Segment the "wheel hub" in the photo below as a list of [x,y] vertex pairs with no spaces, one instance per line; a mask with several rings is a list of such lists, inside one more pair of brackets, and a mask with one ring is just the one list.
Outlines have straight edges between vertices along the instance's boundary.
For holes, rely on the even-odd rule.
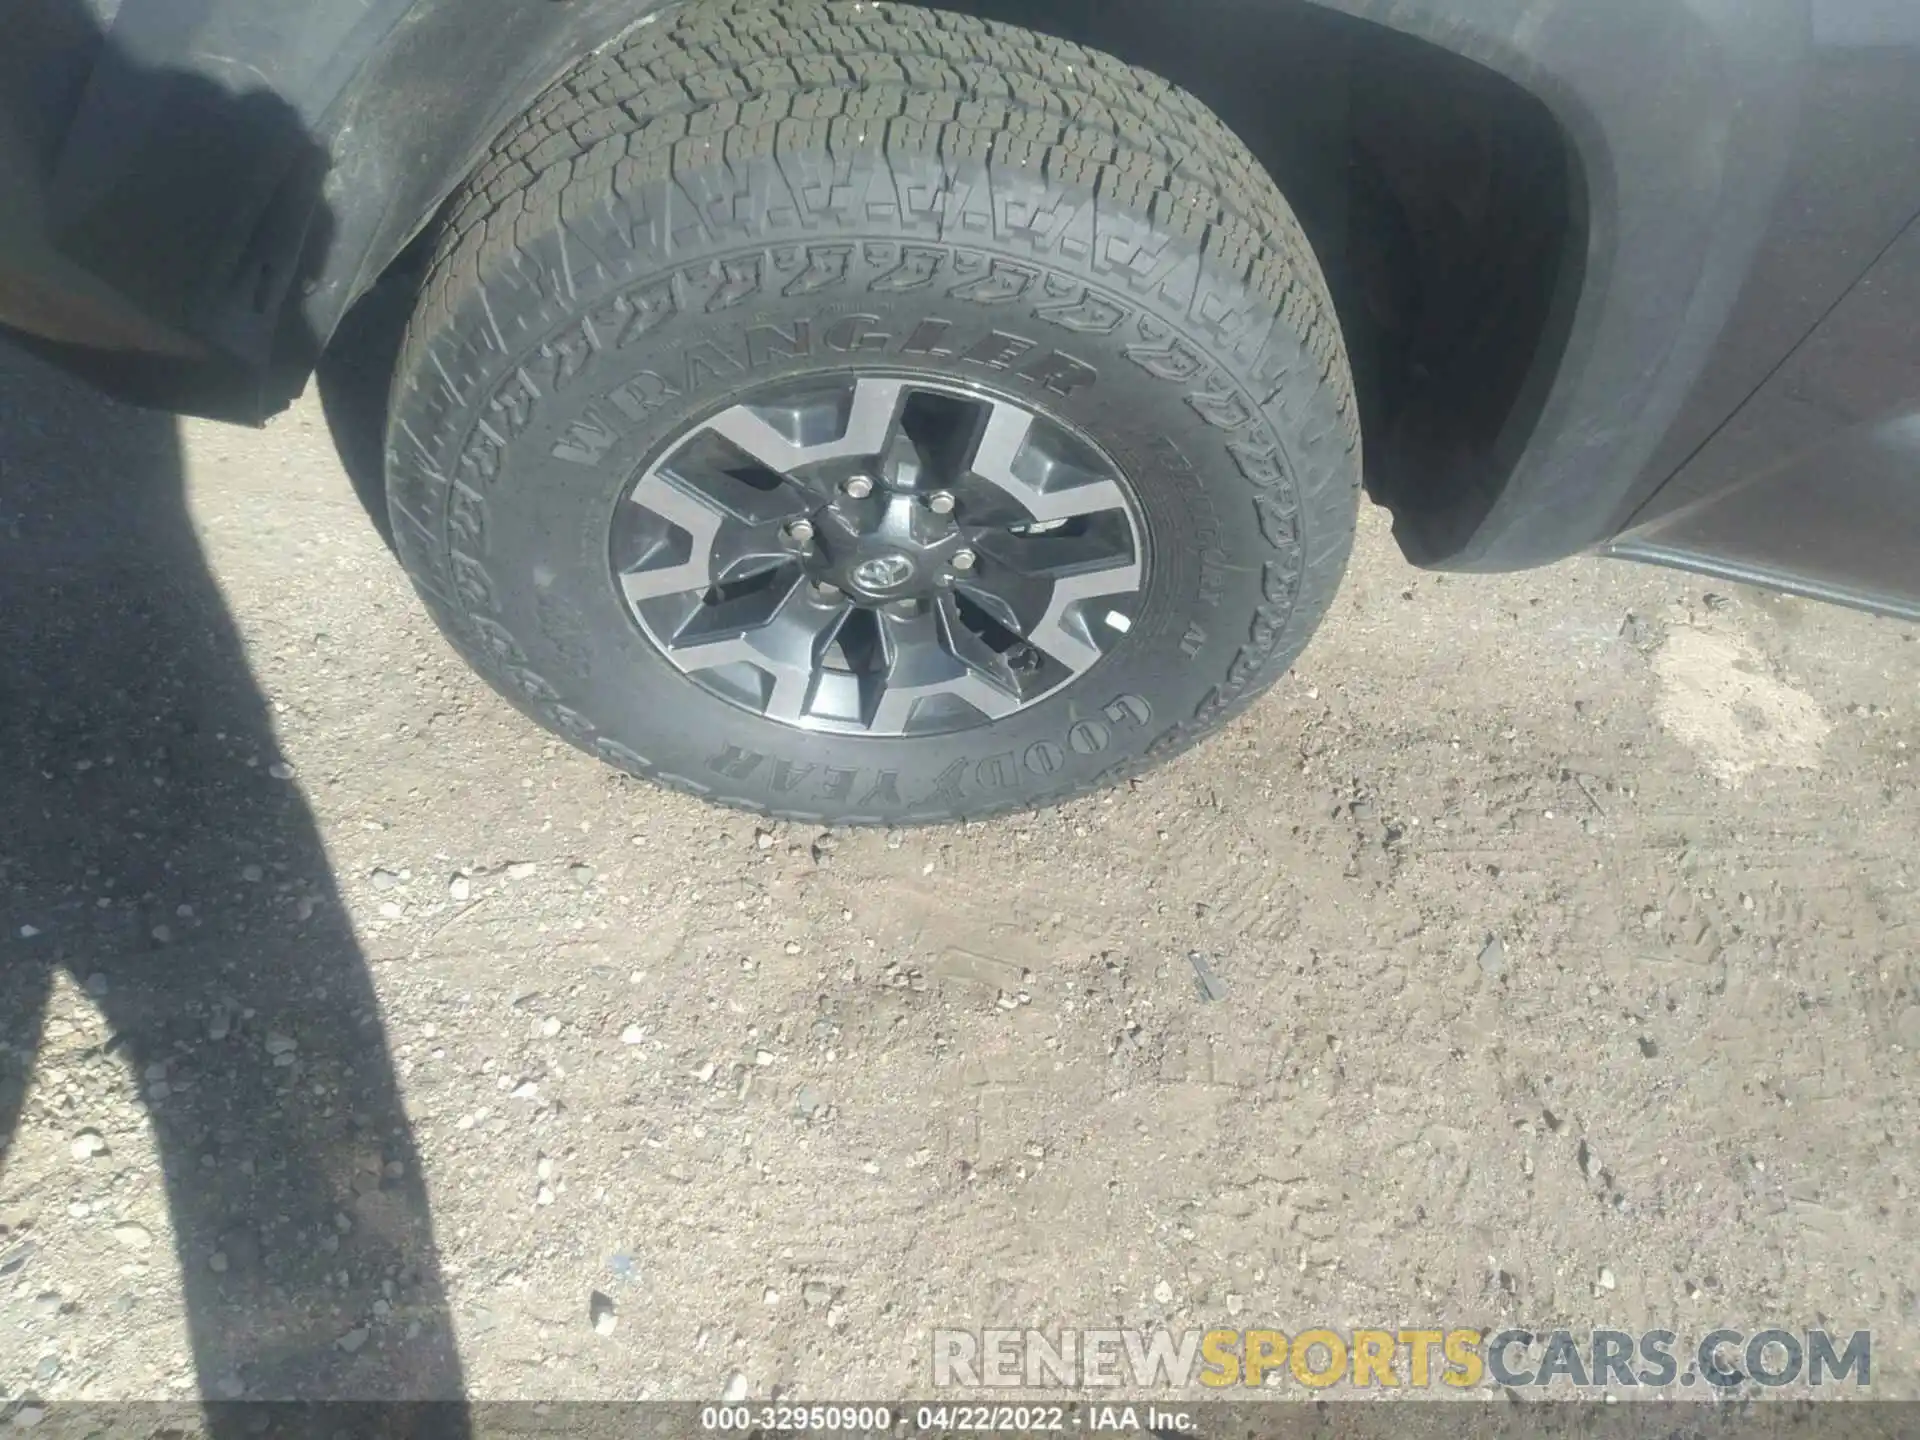
[[1092,668],[1131,628],[1146,566],[1131,492],[1113,463],[1079,434],[1015,402],[931,382],[852,376],[768,389],[690,428],[637,478],[614,519],[610,549],[614,577],[642,630],[667,659],[696,683],[756,713],[800,728],[880,735],[932,733],[983,724],[1021,710]]

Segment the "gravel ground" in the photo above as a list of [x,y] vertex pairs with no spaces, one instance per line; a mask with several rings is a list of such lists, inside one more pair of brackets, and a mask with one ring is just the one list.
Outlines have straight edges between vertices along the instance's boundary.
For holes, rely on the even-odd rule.
[[1916,629],[1659,572],[1585,560],[1513,578],[1438,577],[1409,570],[1370,514],[1349,587],[1297,672],[1215,742],[1122,790],[1047,813],[945,830],[841,833],[759,822],[629,781],[534,730],[471,677],[433,631],[347,483],[310,401],[259,434],[120,411],[14,359],[0,365],[0,1126],[0,1397],[472,1394],[485,1397],[896,1396],[927,1392],[934,1325],[1367,1324],[1871,1327],[1876,1395],[1920,1394],[1915,1072],[1920,1043]]

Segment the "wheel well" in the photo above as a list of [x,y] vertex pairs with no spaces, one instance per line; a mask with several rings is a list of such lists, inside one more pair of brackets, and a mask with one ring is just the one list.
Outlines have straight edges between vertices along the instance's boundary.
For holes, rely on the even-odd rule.
[[[1157,73],[1199,96],[1250,146],[1288,197],[1325,269],[1357,379],[1369,494],[1392,511],[1401,546],[1418,563],[1445,564],[1485,517],[1524,449],[1556,371],[1583,276],[1586,235],[1585,188],[1572,145],[1547,107],[1507,78],[1428,42],[1300,0],[906,0],[1024,26],[1090,45]],[[364,455],[353,469],[376,512],[383,387],[366,381],[357,399],[342,400],[356,374],[384,377],[436,226],[428,224],[345,319],[320,364],[321,389],[338,434]]]
[[1326,271],[1356,373],[1370,495],[1393,511],[1400,543],[1416,561],[1445,562],[1485,516],[1528,440],[1559,360],[1582,274],[1586,240],[1584,189],[1573,147],[1547,106],[1496,72],[1421,40],[1299,0],[1209,0],[1172,6],[1161,0],[933,0],[939,6],[1052,33],[1106,51],[1174,81],[1206,102],[1256,152],[1296,211]]

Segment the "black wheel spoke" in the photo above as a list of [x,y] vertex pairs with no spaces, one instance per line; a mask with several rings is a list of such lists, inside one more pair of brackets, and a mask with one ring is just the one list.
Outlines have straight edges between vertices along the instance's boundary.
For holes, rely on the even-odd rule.
[[636,480],[613,530],[614,573],[636,619],[670,663],[701,685],[766,717],[805,728],[883,735],[934,733],[990,722],[1033,703],[1098,663],[1128,629],[1145,572],[1138,520],[1121,475],[1087,440],[1021,405],[918,380],[826,378],[750,397],[696,426]]

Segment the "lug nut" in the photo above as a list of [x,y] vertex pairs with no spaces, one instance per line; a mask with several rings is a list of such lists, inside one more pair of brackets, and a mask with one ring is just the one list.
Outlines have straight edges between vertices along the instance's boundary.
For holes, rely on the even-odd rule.
[[865,498],[872,494],[875,483],[868,477],[859,475],[847,479],[842,488],[847,496],[856,500]]
[[814,528],[811,522],[805,519],[791,521],[785,528],[784,533],[789,540],[801,544],[805,544],[811,541],[814,535]]
[[951,569],[962,572],[971,571],[976,565],[976,554],[971,549],[961,549],[954,552],[949,561]]
[[925,498],[925,503],[931,512],[940,515],[951,514],[955,508],[955,499],[952,493],[947,491],[934,491]]

